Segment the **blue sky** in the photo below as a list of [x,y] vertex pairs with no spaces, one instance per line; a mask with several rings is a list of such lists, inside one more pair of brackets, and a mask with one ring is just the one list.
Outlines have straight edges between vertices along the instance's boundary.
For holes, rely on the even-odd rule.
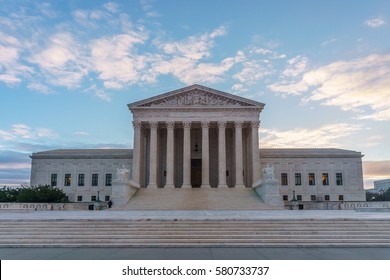
[[261,147],[333,147],[361,151],[364,155],[365,188],[370,188],[374,179],[390,178],[390,1],[256,1],[252,0],[226,1],[150,1],[10,1],[0,0],[0,185],[16,185],[29,182],[30,153],[44,150],[62,148],[131,148],[132,144],[131,116],[125,104],[196,83],[266,103],[261,119],[260,142]]

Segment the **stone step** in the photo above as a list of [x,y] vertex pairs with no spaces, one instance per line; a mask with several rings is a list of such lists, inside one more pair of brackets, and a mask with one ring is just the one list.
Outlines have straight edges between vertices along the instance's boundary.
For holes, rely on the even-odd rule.
[[360,219],[352,220],[299,220],[291,221],[271,220],[263,221],[223,220],[189,221],[145,220],[139,221],[117,220],[76,220],[34,220],[0,221],[0,247],[31,247],[39,245],[45,247],[75,247],[79,246],[88,247],[131,247],[166,246],[170,247],[179,246],[284,246],[311,246],[335,244],[339,246],[356,246],[374,245],[390,247],[390,220],[364,220]]
[[263,203],[255,191],[250,188],[239,189],[233,188],[228,188],[224,189],[218,188],[201,188],[183,189],[179,188],[171,189],[156,189],[140,188],[137,192],[130,200],[127,205],[119,207],[114,206],[111,210],[227,210],[231,209],[240,210],[254,210],[277,209],[283,209],[280,207],[273,207]]

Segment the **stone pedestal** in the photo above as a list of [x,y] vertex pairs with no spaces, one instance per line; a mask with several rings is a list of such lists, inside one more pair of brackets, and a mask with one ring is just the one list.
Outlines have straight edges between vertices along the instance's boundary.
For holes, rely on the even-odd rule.
[[112,191],[111,200],[113,203],[113,207],[121,206],[126,205],[131,197],[136,193],[140,186],[136,184],[126,180],[114,180],[112,183]]
[[265,203],[271,206],[279,206],[283,207],[283,203],[282,198],[279,193],[279,182],[275,179],[267,179],[263,180],[259,180],[253,184],[253,188],[263,201]]

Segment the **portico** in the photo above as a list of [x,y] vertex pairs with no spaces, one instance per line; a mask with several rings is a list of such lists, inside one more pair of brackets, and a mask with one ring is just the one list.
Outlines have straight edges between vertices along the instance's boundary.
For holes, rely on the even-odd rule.
[[132,174],[132,180],[141,187],[152,188],[225,188],[229,187],[240,188],[250,187],[260,176],[258,137],[259,117],[264,104],[198,85],[188,87],[127,105],[133,114],[134,142]]

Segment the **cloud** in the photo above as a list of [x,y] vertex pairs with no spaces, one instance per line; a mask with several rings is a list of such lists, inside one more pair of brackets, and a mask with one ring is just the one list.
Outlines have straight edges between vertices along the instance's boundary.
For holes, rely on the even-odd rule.
[[265,77],[270,75],[274,73],[274,70],[272,70],[272,64],[267,60],[253,60],[249,61],[243,62],[243,67],[241,71],[233,76],[233,78],[238,80],[242,83],[244,83],[248,85],[252,85]]
[[13,85],[17,84],[21,82],[23,77],[29,76],[32,72],[32,68],[24,65],[20,62],[20,58],[22,51],[22,44],[19,39],[13,36],[8,35],[0,31],[0,81],[1,81],[8,85]]
[[119,7],[117,3],[111,2],[107,2],[109,3],[105,3],[103,6],[105,9],[112,13],[117,13],[119,9]]
[[383,18],[381,17],[376,17],[378,18],[374,18],[364,21],[364,23],[365,25],[372,28],[376,28],[381,26],[385,24],[385,22]]
[[284,70],[282,74],[286,77],[296,77],[300,75],[305,72],[307,65],[308,60],[307,57],[300,55],[297,56],[288,60],[288,67]]
[[208,63],[203,60],[211,58],[211,50],[214,45],[214,39],[226,34],[226,28],[222,26],[209,33],[205,33],[201,35],[191,36],[183,40],[179,41],[162,42],[161,40],[154,40],[154,44],[164,53],[154,56],[151,66],[154,76],[163,75],[173,75],[181,81],[187,84],[199,83],[201,82],[214,83],[222,80],[225,73],[231,69],[237,63],[243,61],[244,57],[242,52],[238,51],[235,56],[225,58],[220,63]]
[[363,161],[363,169],[364,185],[365,189],[369,189],[374,187],[374,186],[373,182],[376,181],[390,178],[390,161],[386,160],[388,161]]
[[332,147],[337,148],[341,146],[338,140],[351,135],[362,129],[360,125],[353,125],[345,123],[339,123],[337,124],[327,124],[315,129],[301,128],[297,128],[290,130],[282,131],[269,129],[261,127],[260,130],[260,137],[261,147],[272,148],[325,148]]
[[37,82],[33,82],[27,85],[27,87],[28,89],[39,92],[40,93],[46,94],[50,94],[54,92],[48,87],[44,85]]
[[390,120],[390,88],[390,58],[390,54],[373,54],[365,57],[349,61],[338,61],[311,71],[304,73],[300,81],[293,83],[287,83],[273,84],[268,87],[269,89],[287,94],[301,95],[303,93],[309,93],[310,94],[302,99],[306,102],[315,101],[321,101],[323,105],[330,106],[336,106],[343,110],[353,111],[358,113],[358,118],[363,119],[371,119],[379,121],[383,121]]
[[5,130],[0,130],[0,139],[7,141],[13,141],[19,139],[32,139],[45,138],[49,138],[53,139],[58,137],[58,136],[55,132],[50,129],[46,128],[37,128],[33,129],[30,127],[24,124],[14,124],[11,129],[7,131]]
[[47,81],[56,86],[62,86],[70,88],[74,88],[79,86],[82,80],[88,73],[87,60],[86,62],[84,52],[72,34],[67,32],[62,32],[54,35],[49,38],[46,48],[45,48],[40,52],[31,56],[29,61],[39,66],[42,72],[46,77]]

